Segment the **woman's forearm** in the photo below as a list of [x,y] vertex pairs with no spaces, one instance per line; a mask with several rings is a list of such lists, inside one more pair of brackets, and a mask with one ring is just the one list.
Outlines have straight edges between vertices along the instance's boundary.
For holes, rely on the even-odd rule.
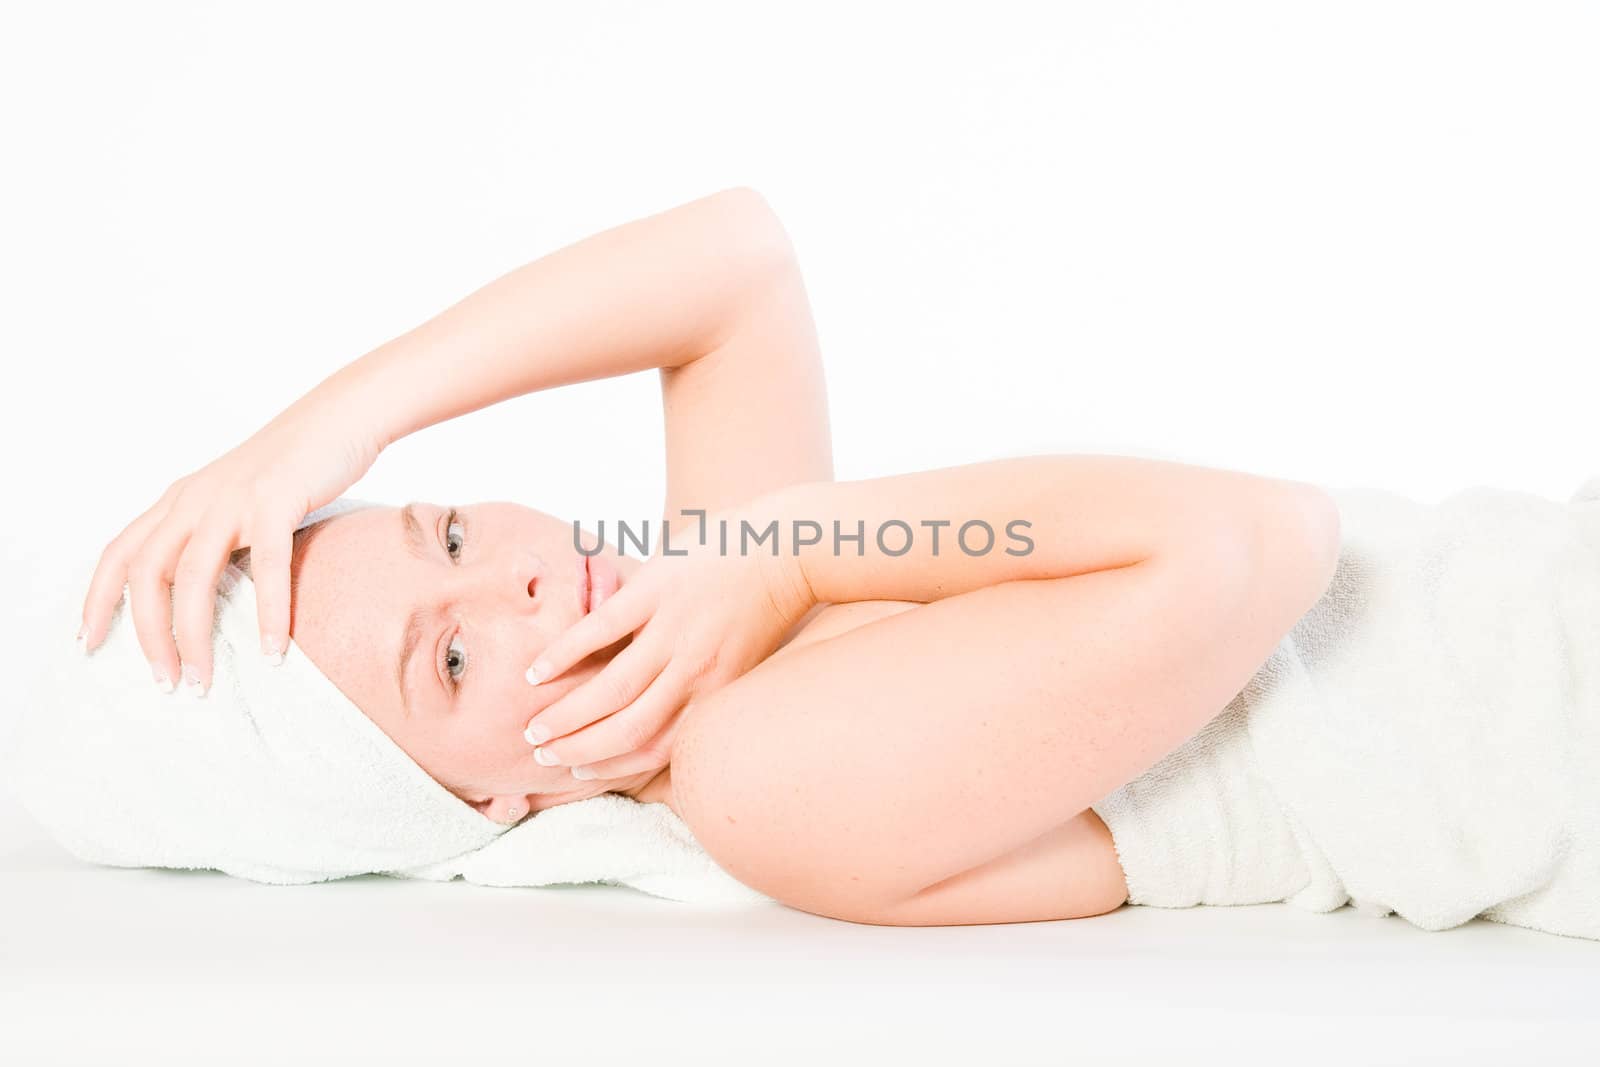
[[812,603],[888,600],[928,602],[1009,581],[1056,578],[1131,565],[1181,546],[1215,554],[1217,566],[1269,567],[1289,585],[1319,594],[1337,557],[1337,512],[1329,496],[1315,486],[1232,470],[1117,455],[1057,454],[1011,458],[858,481],[802,483],[758,499],[749,511],[750,538],[741,544],[738,530],[728,529],[729,550],[771,552],[770,541],[751,549],[770,518],[777,520],[778,554],[792,563],[779,574]]
[[733,318],[740,299],[792,250],[786,231],[761,195],[746,187],[735,187],[601,232],[532,261],[491,282],[419,326],[365,354],[327,378],[304,399],[307,404],[330,404],[357,420],[380,448],[416,431],[514,397],[549,388],[655,368],[680,366],[710,351]]

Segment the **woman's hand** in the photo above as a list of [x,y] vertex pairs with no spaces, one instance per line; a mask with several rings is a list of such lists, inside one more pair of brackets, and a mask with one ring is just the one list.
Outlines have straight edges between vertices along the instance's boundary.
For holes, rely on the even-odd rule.
[[211,684],[213,626],[218,580],[234,548],[251,548],[251,576],[257,592],[262,653],[272,660],[286,650],[290,618],[289,585],[293,532],[307,513],[337,497],[368,470],[383,446],[377,437],[350,430],[351,408],[312,393],[290,407],[240,445],[199,470],[174,482],[151,508],[134,520],[104,549],[84,601],[82,637],[86,651],[100,644],[125,583],[138,639],[158,686],[170,693],[181,662],[190,691],[202,696]]
[[[743,675],[776,650],[786,632],[814,605],[790,550],[774,557],[765,545],[741,555],[733,545],[725,555],[718,552],[714,537],[709,545],[692,545],[684,554],[654,555],[610,598],[553,640],[527,672],[535,685],[556,677],[587,656],[633,633],[633,640],[598,673],[544,709],[529,723],[526,733],[540,764],[573,766],[574,777],[613,779],[666,767],[680,714],[687,704]],[[726,519],[735,531],[741,514],[710,517],[709,528]]]

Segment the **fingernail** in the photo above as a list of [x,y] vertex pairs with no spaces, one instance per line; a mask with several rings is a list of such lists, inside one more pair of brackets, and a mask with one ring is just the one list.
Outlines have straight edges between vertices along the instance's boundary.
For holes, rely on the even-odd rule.
[[262,641],[262,653],[267,662],[274,667],[282,664],[284,658],[278,640],[274,637],[268,637]]
[[152,671],[155,682],[159,689],[164,693],[169,693],[173,692],[174,686],[166,670],[162,667],[158,665],[152,664]]
[[81,625],[76,637],[76,646],[81,653],[87,654],[88,650],[86,640],[88,630],[87,623]]
[[595,772],[585,767],[573,767],[570,772],[574,778],[582,780],[589,780],[596,777]]
[[550,669],[549,664],[541,660],[534,663],[524,674],[530,685],[538,685],[549,673]]
[[532,745],[539,745],[550,739],[550,729],[542,723],[531,722],[524,731],[524,738]]
[[201,698],[205,697],[205,691],[201,686],[198,674],[191,666],[185,665],[183,669],[183,677],[184,695],[196,698]]
[[542,765],[549,766],[555,766],[559,764],[559,760],[545,749],[541,747],[536,747],[534,753],[536,761]]

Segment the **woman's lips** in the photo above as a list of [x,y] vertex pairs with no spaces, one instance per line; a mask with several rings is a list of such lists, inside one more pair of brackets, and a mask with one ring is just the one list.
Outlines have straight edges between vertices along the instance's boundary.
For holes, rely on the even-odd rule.
[[586,558],[587,566],[587,590],[588,602],[586,610],[590,612],[599,607],[616,592],[620,585],[620,577],[616,569],[600,554]]
[[603,604],[620,586],[620,576],[616,568],[602,557],[603,547],[594,555],[579,554],[575,564],[578,576],[577,595],[580,607],[580,615],[586,615]]
[[578,581],[577,586],[580,609],[580,617],[589,613],[592,584],[592,580],[589,571],[590,557],[580,554],[577,560]]

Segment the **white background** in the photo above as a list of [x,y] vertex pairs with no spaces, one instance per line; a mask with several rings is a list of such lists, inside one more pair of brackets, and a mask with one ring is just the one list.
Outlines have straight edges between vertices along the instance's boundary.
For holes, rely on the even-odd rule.
[[[54,569],[98,549],[174,481],[232,447],[331,372],[518,265],[600,230],[734,184],[753,185],[777,208],[798,248],[824,350],[839,479],[866,477],[1037,451],[1109,451],[1172,458],[1333,485],[1374,485],[1430,500],[1478,483],[1566,498],[1600,467],[1600,207],[1600,14],[1582,3],[1184,4],[7,4],[0,27],[3,139],[0,336],[7,520],[0,528],[8,643],[25,671],[31,642],[72,641],[71,632],[36,632]],[[572,518],[658,516],[664,484],[658,383],[653,372],[516,399],[396,443],[350,494],[380,501],[509,499]],[[527,1058],[605,1054],[594,1032],[631,1033],[627,1005],[550,981],[528,996]],[[783,1018],[783,992],[723,973],[718,1021],[656,1032],[680,1050],[734,1032],[786,1047],[827,1013]],[[1144,982],[1123,978],[1129,1017],[1094,1030],[1104,1011],[1055,1029],[1061,1049],[1126,1047],[1177,1003],[1139,1002]],[[712,982],[679,943],[668,958],[639,945],[594,969]],[[522,1003],[513,988],[451,1000],[449,981],[425,993],[444,1021],[457,1006]],[[10,807],[0,811],[0,848],[53,856]],[[975,1024],[1005,999],[976,987],[961,994]],[[1426,937],[1404,939],[1405,967],[1440,958]],[[532,983],[572,965],[535,954],[522,974]],[[1162,938],[1182,938],[1202,917],[1163,915]],[[1093,968],[1056,933],[1054,966]],[[78,948],[85,974],[131,963]],[[1026,961],[1026,928],[1010,929],[1005,952]],[[439,978],[421,948],[408,970],[422,982]],[[817,920],[843,946],[866,930]],[[1544,936],[1498,929],[1534,954]],[[1206,982],[1231,981],[1227,952]],[[1461,1001],[1462,1019],[1493,1018]]]

